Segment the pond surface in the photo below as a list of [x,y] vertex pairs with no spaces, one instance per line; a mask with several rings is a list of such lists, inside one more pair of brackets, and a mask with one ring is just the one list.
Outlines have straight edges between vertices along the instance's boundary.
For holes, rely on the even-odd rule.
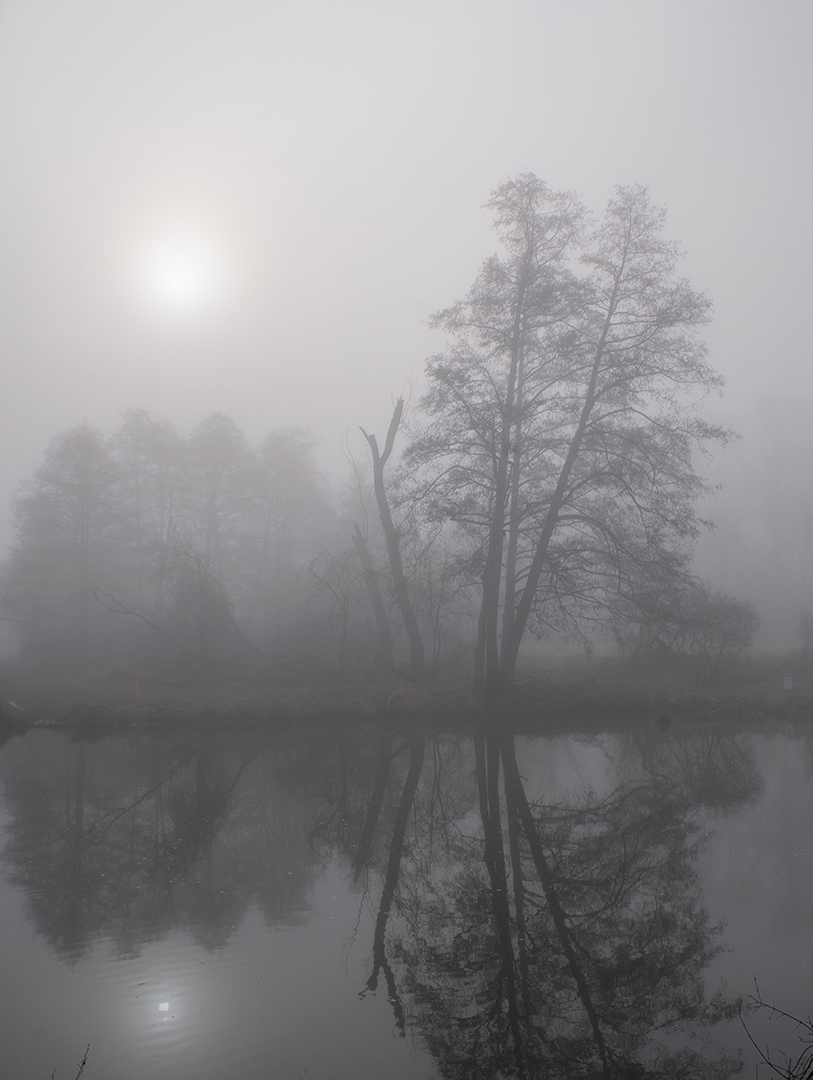
[[[811,736],[791,731],[758,735],[649,729],[591,737],[403,736],[326,726],[299,731],[193,737],[117,736],[86,742],[55,731],[32,731],[0,748],[4,848],[0,908],[3,1075],[21,1080],[73,1080],[87,1044],[91,1047],[83,1076],[128,1080],[323,1080],[634,1076],[736,1076],[739,1047],[751,1077],[755,1060],[733,1002],[759,985],[763,997],[802,1017],[813,1008],[813,802]],[[798,1033],[758,1015],[747,1021],[758,1042],[798,1053]]]

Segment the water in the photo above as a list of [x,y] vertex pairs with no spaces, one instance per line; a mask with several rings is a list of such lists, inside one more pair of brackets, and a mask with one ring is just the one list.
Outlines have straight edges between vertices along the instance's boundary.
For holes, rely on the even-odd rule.
[[[338,1080],[385,1076],[398,1080],[597,1076],[639,1066],[639,1076],[667,1076],[692,1052],[722,1075],[737,1075],[733,1057],[742,1046],[749,1076],[755,1060],[731,1003],[755,990],[802,1017],[811,1010],[813,923],[811,739],[800,731],[759,734],[647,729],[592,737],[405,736],[326,726],[306,730],[197,737],[117,736],[86,742],[52,731],[32,731],[0,748],[4,848],[0,910],[3,1077],[73,1080],[87,1044],[91,1047],[83,1077],[268,1080]],[[797,1031],[751,1016],[749,1025],[759,1043],[798,1052]]]

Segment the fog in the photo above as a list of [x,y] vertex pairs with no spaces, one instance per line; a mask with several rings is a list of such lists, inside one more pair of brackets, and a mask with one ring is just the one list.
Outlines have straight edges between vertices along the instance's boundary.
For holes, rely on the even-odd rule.
[[0,943],[9,1068],[15,1076],[218,1077],[279,1077],[739,1076],[794,1052],[782,1074],[813,1076],[809,993],[813,716],[813,381],[809,356],[813,7],[798,0],[412,0],[6,0],[0,7]]
[[[743,429],[744,439],[702,470],[743,486],[742,463],[762,461],[760,420],[771,397],[774,415],[807,423],[801,403],[812,393],[806,364],[811,238],[810,64],[807,54],[813,13],[801,3],[573,3],[313,4],[231,2],[7,2],[0,12],[0,134],[3,144],[0,265],[3,384],[0,543],[12,539],[7,507],[12,493],[40,461],[51,437],[84,421],[110,434],[127,408],[143,408],[187,434],[214,412],[226,413],[256,446],[273,430],[294,426],[314,433],[316,462],[336,485],[348,474],[342,445],[364,454],[358,425],[383,434],[396,396],[421,394],[425,358],[443,346],[426,319],[464,296],[496,242],[483,203],[504,177],[531,170],[557,190],[575,190],[598,217],[618,184],[646,183],[656,204],[668,206],[668,234],[686,250],[681,272],[714,301],[714,320],[704,332],[713,366],[727,381],[726,396],[707,405],[708,417]],[[701,543],[700,570],[738,593],[753,576],[762,548],[734,574],[724,546],[733,493],[717,536]],[[753,526],[746,504],[733,530],[740,539]],[[777,594],[771,583],[759,586],[760,598]]]

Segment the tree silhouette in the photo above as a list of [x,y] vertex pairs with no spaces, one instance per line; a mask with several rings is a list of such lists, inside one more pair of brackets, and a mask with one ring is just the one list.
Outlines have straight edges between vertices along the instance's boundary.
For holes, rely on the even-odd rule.
[[[486,261],[466,299],[435,317],[450,340],[446,350],[427,363],[429,387],[422,403],[425,419],[407,454],[407,465],[418,473],[414,491],[432,521],[454,521],[469,541],[470,568],[480,570],[481,590],[474,683],[480,692],[496,694],[512,684],[518,652],[526,631],[555,625],[575,628],[614,607],[616,596],[634,594],[636,578],[652,579],[654,566],[683,561],[697,529],[693,503],[704,488],[692,462],[692,447],[725,434],[696,418],[696,399],[721,383],[708,366],[696,330],[708,320],[709,301],[676,276],[677,248],[662,238],[665,213],[652,205],[644,187],[618,188],[601,225],[583,240],[583,211],[571,194],[551,192],[536,176],[529,174],[506,180],[489,200],[504,253]],[[578,259],[588,272],[577,278],[572,269]]]
[[476,740],[475,765],[480,833],[459,834],[452,860],[440,872],[442,884],[402,868],[402,921],[389,949],[407,1025],[420,1032],[446,1078],[670,1076],[700,1068],[730,1070],[734,1064],[724,1055],[702,1059],[690,1048],[671,1049],[663,1037],[671,1031],[689,1039],[694,1031],[732,1014],[733,1005],[705,994],[704,971],[719,949],[719,928],[711,926],[701,900],[696,860],[704,840],[692,815],[693,797],[685,782],[647,779],[626,782],[602,799],[587,794],[574,803],[550,805],[528,799],[511,735],[491,734]]
[[46,452],[44,461],[18,495],[13,507],[17,538],[10,566],[11,597],[6,602],[22,622],[30,644],[39,649],[48,648],[48,642],[58,642],[64,649],[68,641],[87,660],[91,643],[92,618],[89,585],[108,579],[115,561],[117,532],[115,508],[118,471],[105,437],[85,423],[54,437]]

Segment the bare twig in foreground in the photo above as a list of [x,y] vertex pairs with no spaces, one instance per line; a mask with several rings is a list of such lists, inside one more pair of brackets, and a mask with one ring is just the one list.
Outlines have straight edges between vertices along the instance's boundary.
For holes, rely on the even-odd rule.
[[761,1060],[774,1074],[787,1080],[813,1080],[813,1021],[809,1016],[804,1020],[777,1007],[763,1000],[755,979],[756,994],[749,997],[749,1011],[768,1010],[770,1019],[781,1018],[787,1019],[801,1029],[800,1040],[803,1049],[794,1057],[778,1050],[779,1061],[773,1061],[770,1049],[763,1050],[754,1039],[740,1011],[740,1019],[749,1040],[756,1050]]
[[[82,1061],[78,1065],[78,1071],[74,1080],[79,1080],[87,1062],[89,1051],[89,1045],[88,1043]],[[56,1069],[54,1069],[52,1073],[51,1080],[55,1080]]]

